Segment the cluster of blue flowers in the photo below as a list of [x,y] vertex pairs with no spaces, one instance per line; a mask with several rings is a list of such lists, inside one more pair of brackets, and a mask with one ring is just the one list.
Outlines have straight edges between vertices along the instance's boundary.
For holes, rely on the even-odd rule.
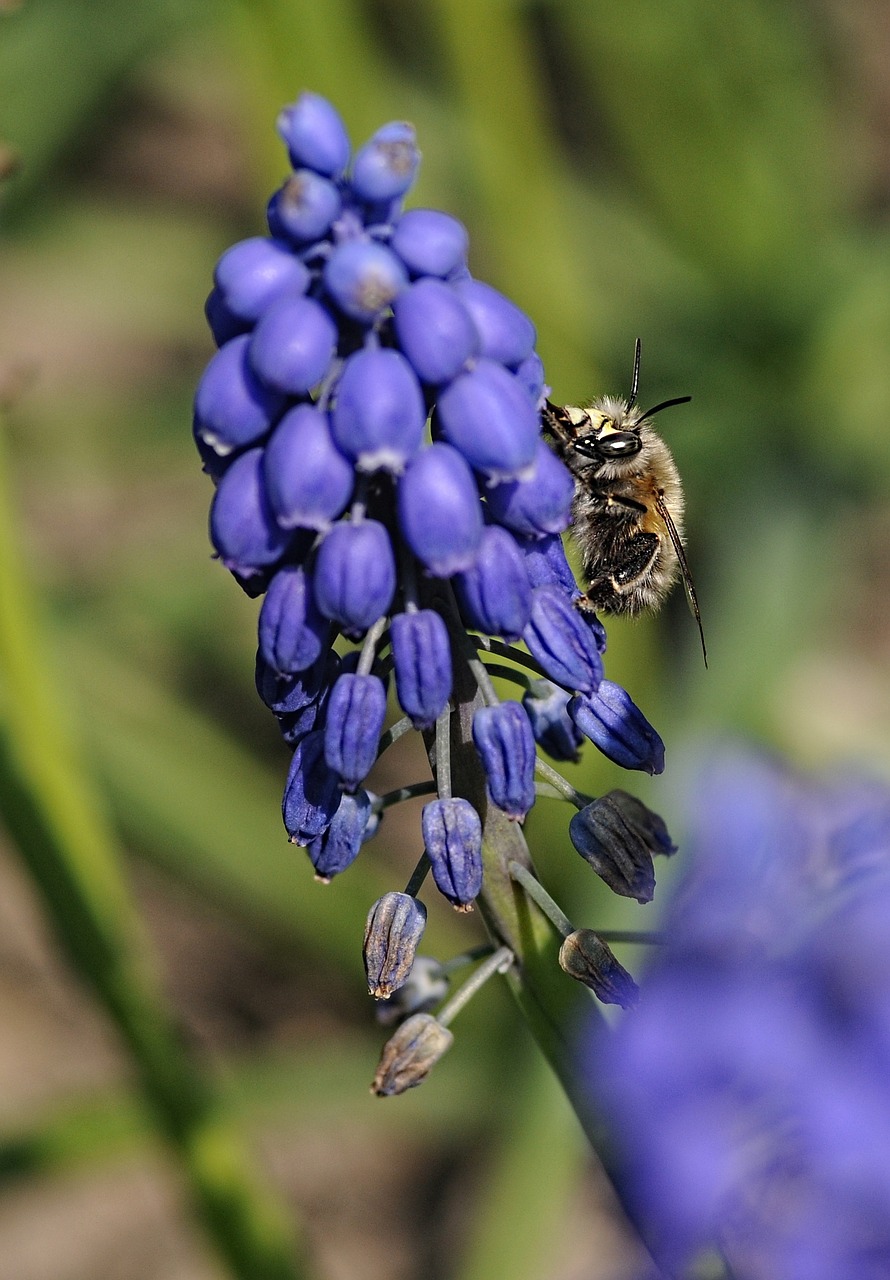
[[[536,745],[557,759],[575,759],[583,736],[627,768],[661,771],[662,742],[623,689],[603,679],[604,630],[595,616],[574,607],[580,595],[559,538],[571,519],[574,479],[542,438],[540,410],[546,396],[534,325],[513,302],[468,272],[466,229],[451,215],[430,209],[402,209],[420,159],[411,125],[388,123],[353,155],[342,121],[328,101],[306,92],[277,121],[294,170],[268,203],[269,234],[235,244],[218,262],[206,312],[218,349],[201,378],[195,399],[194,436],[206,469],[216,484],[209,527],[217,555],[250,595],[262,595],[255,683],[294,752],[282,805],[289,839],[307,848],[319,878],[328,879],[350,866],[390,799],[373,796],[363,785],[381,749],[405,728],[436,732],[437,750],[446,748],[456,662],[469,663],[484,695],[471,726],[492,803],[520,822],[535,802]],[[436,885],[456,908],[467,909],[482,887],[482,819],[469,800],[451,794],[446,754],[421,817],[424,848]],[[425,913],[413,895],[389,895],[379,903],[365,959],[382,929],[418,937]],[[608,877],[615,820],[593,808],[577,831],[577,847]],[[532,668],[521,702],[497,698],[481,658],[494,652]],[[629,811],[625,814],[633,866],[673,847]],[[405,981],[410,962],[385,975],[379,961],[371,988],[383,995]],[[390,673],[404,719],[384,733]],[[651,897],[651,888],[631,868],[618,890]]]
[[622,1143],[630,1192],[641,1218],[650,1222],[658,1260],[669,1275],[684,1275],[702,1251],[719,1249],[738,1280],[883,1280],[890,1272],[890,794],[883,785],[851,780],[819,784],[800,781],[764,758],[734,752],[710,767],[698,805],[692,864],[665,920],[668,943],[643,985],[639,1007],[607,1041],[598,1036],[590,1065]]

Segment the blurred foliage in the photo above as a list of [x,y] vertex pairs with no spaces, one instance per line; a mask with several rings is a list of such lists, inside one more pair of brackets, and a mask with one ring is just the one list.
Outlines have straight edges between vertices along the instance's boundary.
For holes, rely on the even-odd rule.
[[[252,691],[254,608],[209,558],[205,527],[209,490],[188,440],[192,387],[211,350],[201,311],[214,259],[230,241],[260,230],[266,196],[284,172],[273,115],[305,86],[331,96],[358,142],[386,118],[411,118],[426,156],[415,203],[451,209],[470,227],[472,269],[514,297],[534,316],[554,398],[565,403],[628,386],[634,338],[643,338],[643,399],[692,393],[693,403],[660,419],[686,482],[688,539],[712,661],[707,673],[679,591],[659,619],[611,625],[607,674],[628,686],[668,741],[669,773],[631,786],[682,832],[684,777],[709,734],[752,733],[808,761],[860,756],[881,773],[890,770],[890,552],[889,172],[880,147],[890,116],[886,81],[859,72],[890,56],[890,29],[877,4],[748,0],[717,8],[710,1],[506,0],[251,0],[206,6],[193,0],[30,0],[0,9],[0,155],[7,180],[0,262],[0,375],[17,531],[3,540],[3,809],[8,835],[60,860],[42,880],[47,909],[64,944],[78,893],[93,904],[113,956],[141,956],[129,979],[160,1027],[168,1024],[154,980],[138,976],[147,953],[104,820],[109,815],[128,849],[236,920],[272,952],[293,954],[310,981],[320,1027],[333,1017],[340,1032],[314,1046],[311,1067],[260,1044],[210,1107],[226,1132],[302,1122],[309,1098],[375,1133],[381,1113],[351,1096],[362,1059],[370,1078],[378,1035],[361,1001],[359,942],[366,906],[413,864],[411,826],[395,822],[330,890],[313,887],[308,860],[285,844],[276,809],[288,757]],[[460,1021],[455,1052],[401,1112],[432,1145],[457,1142],[463,1157],[451,1177],[474,1187],[475,1226],[437,1262],[436,1276],[536,1278],[560,1239],[580,1148],[567,1120],[547,1122],[553,1087],[514,1045],[523,1033],[507,1000],[488,994]],[[100,1161],[151,1133],[124,1094],[35,1115],[30,1133],[6,1116],[0,1176],[41,1175],[83,1151]],[[577,923],[640,927],[646,910],[610,900],[567,845],[565,809],[542,801],[527,825],[544,873]],[[443,957],[479,936],[434,906],[428,942]],[[629,781],[590,752],[572,778],[594,792]],[[73,962],[103,999],[101,970],[83,963],[83,937],[66,940]],[[153,1063],[128,1036],[149,1096],[168,1049]],[[126,1001],[105,1000],[126,1040]],[[233,1275],[264,1273],[228,1250]]]

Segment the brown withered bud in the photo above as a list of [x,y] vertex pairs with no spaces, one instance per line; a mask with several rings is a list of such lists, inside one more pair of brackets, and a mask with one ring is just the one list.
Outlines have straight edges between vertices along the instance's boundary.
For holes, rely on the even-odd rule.
[[376,1096],[391,1096],[399,1094],[422,1083],[431,1069],[453,1043],[453,1034],[430,1014],[419,1013],[412,1016],[399,1026],[384,1046],[371,1090]]
[[632,1008],[638,1000],[639,990],[632,976],[618,961],[608,946],[592,929],[578,929],[569,934],[563,941],[559,954],[559,963],[564,972],[589,987],[603,1003],[617,1004],[624,1008]]
[[368,915],[364,938],[363,956],[370,994],[379,999],[386,999],[406,981],[413,965],[416,951],[424,931],[427,915],[425,907],[420,901],[405,893],[388,892],[374,903]]
[[642,903],[652,900],[655,884],[653,855],[661,854],[667,856],[677,851],[662,819],[635,797],[621,790],[614,790],[596,800],[574,815],[570,823],[570,837],[574,846],[613,891],[623,896],[631,897]]

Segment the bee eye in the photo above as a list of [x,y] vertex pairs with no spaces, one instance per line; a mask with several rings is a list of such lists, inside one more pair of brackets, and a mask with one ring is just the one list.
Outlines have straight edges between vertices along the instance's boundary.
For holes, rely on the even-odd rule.
[[598,455],[605,459],[613,459],[633,456],[642,449],[642,440],[636,432],[614,432],[596,441],[596,448]]

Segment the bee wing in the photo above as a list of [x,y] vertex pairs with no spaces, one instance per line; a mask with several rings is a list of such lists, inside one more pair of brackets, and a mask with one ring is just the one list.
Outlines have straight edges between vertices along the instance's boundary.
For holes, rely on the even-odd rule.
[[676,527],[662,496],[656,498],[656,508],[664,523],[679,561],[683,583],[690,609],[696,621],[699,631],[705,667],[707,668],[707,653],[699,606],[692,577],[683,545]]

